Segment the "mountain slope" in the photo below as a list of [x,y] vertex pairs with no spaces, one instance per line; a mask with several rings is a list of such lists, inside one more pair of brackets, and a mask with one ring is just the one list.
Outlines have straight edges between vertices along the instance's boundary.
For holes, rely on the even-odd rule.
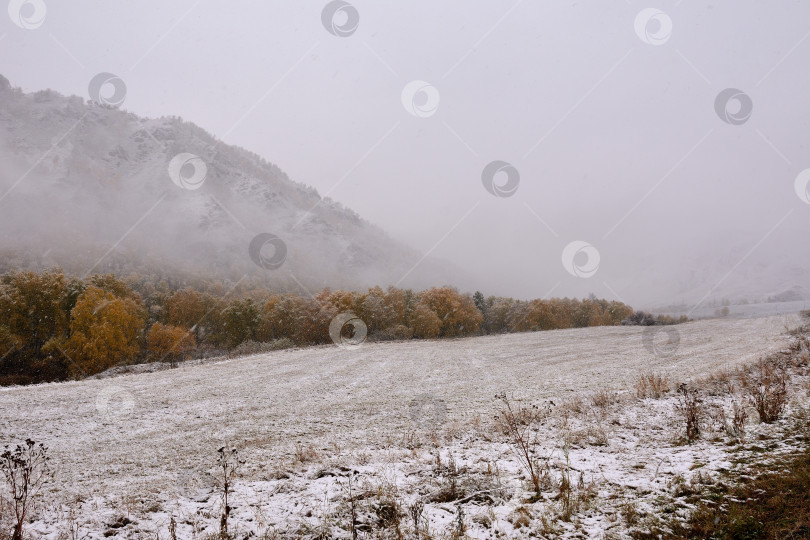
[[[359,287],[394,284],[406,276],[401,285],[419,287],[457,282],[458,271],[433,259],[420,262],[420,254],[394,241],[355,213],[292,180],[277,166],[242,148],[225,145],[197,126],[177,118],[146,119],[73,96],[68,98],[50,90],[27,94],[15,89],[0,75],[0,249],[4,254],[2,268],[51,266],[57,264],[77,274],[105,271],[128,272],[150,267],[166,272],[237,280],[246,276],[271,286],[290,289],[305,287]],[[264,257],[278,256],[266,269],[255,264],[248,251],[252,240],[262,232],[280,237],[286,248],[286,259],[268,243],[261,252]],[[173,158],[181,153],[197,156],[180,169],[173,169],[174,181],[168,170]],[[200,186],[196,184],[195,173],[205,174]]]

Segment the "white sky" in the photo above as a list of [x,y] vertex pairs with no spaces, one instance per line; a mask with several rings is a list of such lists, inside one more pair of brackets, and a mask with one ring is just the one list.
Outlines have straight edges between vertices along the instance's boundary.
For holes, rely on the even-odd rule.
[[[708,290],[738,263],[743,267],[767,252],[807,262],[810,207],[795,196],[794,178],[810,165],[810,69],[810,3],[800,1],[614,2],[353,1],[361,20],[357,31],[349,37],[333,37],[320,23],[325,1],[47,1],[47,14],[41,27],[27,31],[0,16],[0,73],[28,92],[45,88],[86,97],[89,80],[103,70],[120,76],[129,88],[123,108],[143,116],[178,115],[277,164],[295,180],[314,186],[412,246],[470,269],[489,293],[542,297],[557,284],[554,295],[594,293],[631,302],[666,296],[637,288],[662,286],[643,282],[651,273],[678,292],[677,283]],[[599,273],[587,280],[567,274],[559,259],[564,246],[575,239],[592,243],[601,254]],[[492,160],[507,160],[521,173],[516,195],[497,199],[481,184],[481,170]],[[430,82],[441,96],[437,112],[425,119],[410,115],[401,104],[401,90],[414,79]],[[753,116],[742,125],[725,124],[714,111],[715,96],[727,87],[742,89],[753,100]],[[672,20],[671,37],[659,46],[643,42],[633,28],[638,12],[657,7]],[[701,264],[715,268],[709,277],[694,277]]]

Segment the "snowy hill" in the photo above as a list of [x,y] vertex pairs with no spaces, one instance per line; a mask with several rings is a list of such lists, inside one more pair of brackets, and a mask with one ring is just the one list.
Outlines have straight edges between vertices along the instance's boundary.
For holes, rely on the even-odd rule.
[[[268,285],[291,288],[303,286],[359,287],[394,284],[408,274],[401,286],[458,285],[457,270],[429,258],[418,264],[422,255],[392,239],[354,213],[290,178],[277,166],[242,148],[225,145],[197,126],[177,118],[148,119],[73,96],[68,98],[50,90],[27,94],[15,89],[0,75],[0,243],[3,268],[61,266],[75,273],[107,271],[124,272],[153,268],[169,274],[176,272],[237,280],[248,275]],[[260,252],[273,263],[260,268],[249,255],[250,242],[263,232],[275,235],[285,244],[286,256],[268,246]]]

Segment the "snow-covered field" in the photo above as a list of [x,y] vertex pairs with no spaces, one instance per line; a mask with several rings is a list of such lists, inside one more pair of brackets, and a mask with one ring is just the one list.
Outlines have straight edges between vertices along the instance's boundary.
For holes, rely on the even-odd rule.
[[[528,534],[528,529],[515,530],[509,517],[526,496],[515,456],[488,428],[496,409],[495,394],[505,391],[518,400],[536,403],[552,400],[557,406],[577,395],[584,400],[599,389],[628,392],[641,370],[660,370],[677,383],[747,362],[785,347],[789,340],[785,330],[798,324],[797,315],[753,319],[707,320],[675,326],[653,337],[640,327],[602,327],[448,340],[364,344],[355,350],[333,346],[284,351],[180,367],[175,369],[92,380],[0,389],[0,442],[5,444],[29,438],[46,443],[53,460],[56,480],[44,492],[45,505],[28,529],[36,537],[58,538],[71,524],[92,537],[168,537],[169,516],[176,517],[178,538],[199,538],[218,529],[219,501],[208,486],[217,448],[225,444],[237,447],[245,461],[236,485],[231,524],[240,534],[291,531],[303,534],[321,527],[336,533],[346,516],[347,476],[354,470],[357,491],[388,484],[405,505],[437,488],[436,454],[445,462],[450,458],[482,487],[502,490],[489,504],[464,503],[469,536],[482,538]],[[585,434],[570,453],[570,464],[605,497],[609,490],[639,490],[633,497],[652,492],[678,474],[688,475],[696,462],[709,471],[728,466],[727,456],[703,443],[676,447],[666,426],[673,422],[671,400],[627,401],[612,408],[598,425],[606,433],[607,445],[589,446]],[[609,529],[618,518],[608,505],[598,505],[578,520],[584,534]],[[429,503],[424,511],[433,532],[440,535],[457,518],[453,503]],[[555,464],[561,459],[558,423],[548,427],[548,440],[542,444]],[[567,429],[583,433],[587,415],[573,419]]]
[[[779,302],[736,304],[727,306],[729,311],[725,318],[748,318],[774,316],[795,313],[810,309],[810,301],[804,300],[799,301]],[[679,311],[674,311],[663,309],[655,309],[651,310],[653,313],[672,316],[677,318],[682,315],[688,315],[690,319],[717,318],[716,312],[722,309],[723,306],[701,306],[696,309],[691,309],[687,307]]]

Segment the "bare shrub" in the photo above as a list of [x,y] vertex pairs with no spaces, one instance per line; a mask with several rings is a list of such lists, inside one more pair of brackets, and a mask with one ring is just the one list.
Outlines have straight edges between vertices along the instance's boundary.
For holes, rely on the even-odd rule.
[[456,510],[457,510],[455,523],[454,524],[454,528],[450,538],[453,540],[460,540],[465,538],[466,528],[464,517],[464,510],[462,505],[458,503]]
[[541,493],[544,482],[543,468],[536,457],[536,449],[535,430],[548,418],[550,411],[549,407],[540,408],[534,405],[527,406],[519,405],[513,406],[504,392],[496,396],[502,403],[498,414],[495,418],[498,431],[505,435],[524,470],[529,476],[532,485],[537,495]]
[[704,408],[698,390],[693,388],[689,388],[684,382],[678,388],[678,401],[676,405],[676,410],[681,416],[685,425],[685,440],[690,443],[699,438],[701,430],[701,426],[704,416]]
[[409,512],[413,525],[415,537],[418,540],[422,538],[423,523],[425,520],[423,512],[424,512],[424,504],[425,503],[418,499],[409,507]]
[[744,440],[745,432],[745,425],[748,418],[748,412],[744,401],[733,400],[732,403],[732,413],[730,421],[726,415],[725,410],[721,407],[718,408],[716,416],[722,430],[729,436],[740,441]]
[[14,515],[14,526],[11,540],[23,540],[23,527],[31,507],[31,502],[36,496],[42,487],[54,475],[49,466],[49,458],[47,454],[47,447],[28,438],[24,444],[19,444],[15,447],[6,446],[0,457],[0,469],[7,484],[11,495],[11,504]]
[[650,398],[659,399],[669,391],[671,384],[669,379],[666,375],[656,372],[647,371],[638,375],[635,386],[637,396],[641,399]]
[[233,485],[239,466],[245,462],[240,460],[238,450],[235,448],[220,447],[217,452],[218,453],[216,461],[218,472],[218,486],[221,492],[221,496],[223,507],[223,511],[220,521],[220,540],[228,540],[232,538],[228,531],[228,519],[231,511],[230,498],[233,489]]
[[773,360],[759,360],[753,368],[751,375],[745,375],[743,382],[748,394],[748,399],[757,412],[761,423],[772,423],[777,420],[783,411],[788,400],[788,391],[787,384],[789,376],[786,369]]

